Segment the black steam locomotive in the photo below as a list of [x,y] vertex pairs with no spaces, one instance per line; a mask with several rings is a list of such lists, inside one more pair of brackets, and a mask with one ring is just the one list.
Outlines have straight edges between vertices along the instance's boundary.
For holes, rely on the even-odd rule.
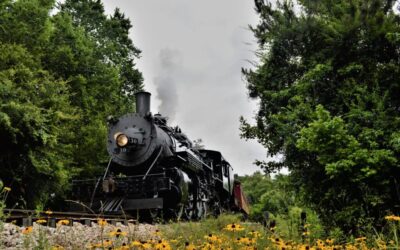
[[139,213],[146,218],[162,217],[167,218],[198,219],[210,214],[218,215],[223,210],[237,210],[248,214],[248,207],[242,192],[240,184],[234,180],[232,167],[223,157],[220,152],[216,151],[196,148],[179,127],[168,127],[167,119],[159,114],[154,115],[150,114],[150,92],[138,92],[136,96],[136,107],[137,113],[130,113],[118,118],[108,118],[109,130],[107,141],[107,149],[111,158],[103,177],[89,180],[73,180],[73,193],[74,199],[95,211],[107,213],[119,213],[123,212],[134,214]]

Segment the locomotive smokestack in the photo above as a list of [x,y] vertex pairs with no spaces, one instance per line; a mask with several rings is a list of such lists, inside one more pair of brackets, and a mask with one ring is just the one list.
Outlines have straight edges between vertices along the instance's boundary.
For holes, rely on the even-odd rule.
[[138,113],[144,116],[145,115],[150,112],[150,98],[151,94],[148,92],[140,91],[142,92],[138,92],[135,94],[136,102],[136,113]]

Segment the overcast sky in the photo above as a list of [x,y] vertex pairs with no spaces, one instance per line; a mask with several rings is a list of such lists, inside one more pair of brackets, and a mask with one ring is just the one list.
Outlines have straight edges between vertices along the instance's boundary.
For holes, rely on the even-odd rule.
[[152,112],[170,116],[170,125],[179,125],[191,140],[201,138],[207,148],[221,151],[224,156],[232,165],[236,173],[243,175],[252,173],[260,169],[252,163],[255,159],[266,160],[266,150],[255,141],[247,141],[240,139],[239,122],[239,117],[243,116],[252,122],[257,108],[256,102],[249,100],[241,72],[242,67],[248,68],[252,65],[248,62],[257,60],[254,54],[257,47],[253,34],[248,29],[248,24],[256,24],[258,19],[253,8],[253,0],[203,0],[199,1],[179,0],[103,0],[107,14],[112,12],[117,6],[130,19],[133,25],[130,35],[135,45],[142,50],[141,58],[137,62],[137,66],[144,76],[145,90],[152,93]]

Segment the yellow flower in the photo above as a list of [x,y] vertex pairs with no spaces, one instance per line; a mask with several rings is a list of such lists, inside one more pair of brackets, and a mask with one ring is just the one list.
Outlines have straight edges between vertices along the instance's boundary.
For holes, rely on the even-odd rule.
[[69,220],[61,220],[57,222],[57,225],[68,225],[69,224]]
[[45,211],[45,214],[50,215],[54,213],[50,210],[46,210],[48,211]]
[[389,216],[385,216],[385,219],[389,221],[400,221],[400,217],[399,216],[391,215]]
[[237,224],[231,223],[233,224],[229,224],[223,229],[226,230],[235,232],[236,231],[241,231],[245,229],[239,224]]
[[168,242],[164,240],[159,240],[159,242],[155,245],[155,249],[158,250],[170,250],[172,249]]
[[112,237],[113,236],[119,237],[120,236],[126,236],[127,234],[126,232],[122,232],[121,229],[117,229],[116,231],[113,231],[108,234]]
[[131,248],[129,246],[124,243],[123,242],[122,246],[115,248],[115,250],[128,250]]
[[308,231],[306,231],[301,234],[305,236],[311,235],[310,234],[310,232]]
[[112,243],[114,243],[110,240],[104,240],[103,243],[103,247],[108,247],[112,246]]
[[9,192],[11,191],[11,188],[9,187],[4,187],[4,189],[2,190]]
[[148,243],[144,243],[144,245],[143,243],[141,247],[144,249],[151,249],[152,248],[152,244]]
[[35,223],[42,224],[43,224],[47,222],[45,219],[40,219],[35,221],[37,222]]
[[22,234],[28,234],[32,232],[33,231],[33,227],[32,226],[28,226],[30,227],[27,227],[22,230]]
[[142,243],[140,241],[134,240],[136,241],[131,242],[131,246],[135,247],[138,246],[142,246]]
[[99,219],[98,221],[98,225],[102,226],[102,227],[106,225],[107,225],[107,221],[104,219]]
[[261,237],[261,233],[257,231],[252,230],[252,231],[248,233],[249,235],[255,238],[257,238]]
[[204,238],[208,241],[214,242],[216,243],[220,243],[222,242],[220,238],[215,235],[211,234],[207,235],[209,236],[204,236]]
[[64,250],[64,247],[63,247],[59,245],[56,245],[51,248],[53,250]]
[[359,237],[354,240],[357,242],[362,242],[366,240],[366,237]]
[[328,238],[327,240],[326,238],[326,243],[331,245],[332,244],[334,243],[334,239]]
[[188,243],[190,242],[185,242],[185,250],[195,250],[196,249],[195,245]]
[[240,237],[242,238],[238,238],[237,241],[238,243],[246,245],[251,244],[252,242],[249,238],[245,237]]

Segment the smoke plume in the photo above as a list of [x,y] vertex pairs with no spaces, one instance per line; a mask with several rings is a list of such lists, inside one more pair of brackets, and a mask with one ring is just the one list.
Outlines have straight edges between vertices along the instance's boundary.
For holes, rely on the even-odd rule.
[[178,101],[177,84],[175,77],[179,68],[180,62],[181,57],[179,51],[169,49],[165,48],[160,51],[159,58],[160,70],[159,68],[160,75],[154,78],[154,82],[156,86],[157,96],[161,102],[158,109],[161,114],[168,117],[171,122],[175,119],[176,111],[178,105]]

